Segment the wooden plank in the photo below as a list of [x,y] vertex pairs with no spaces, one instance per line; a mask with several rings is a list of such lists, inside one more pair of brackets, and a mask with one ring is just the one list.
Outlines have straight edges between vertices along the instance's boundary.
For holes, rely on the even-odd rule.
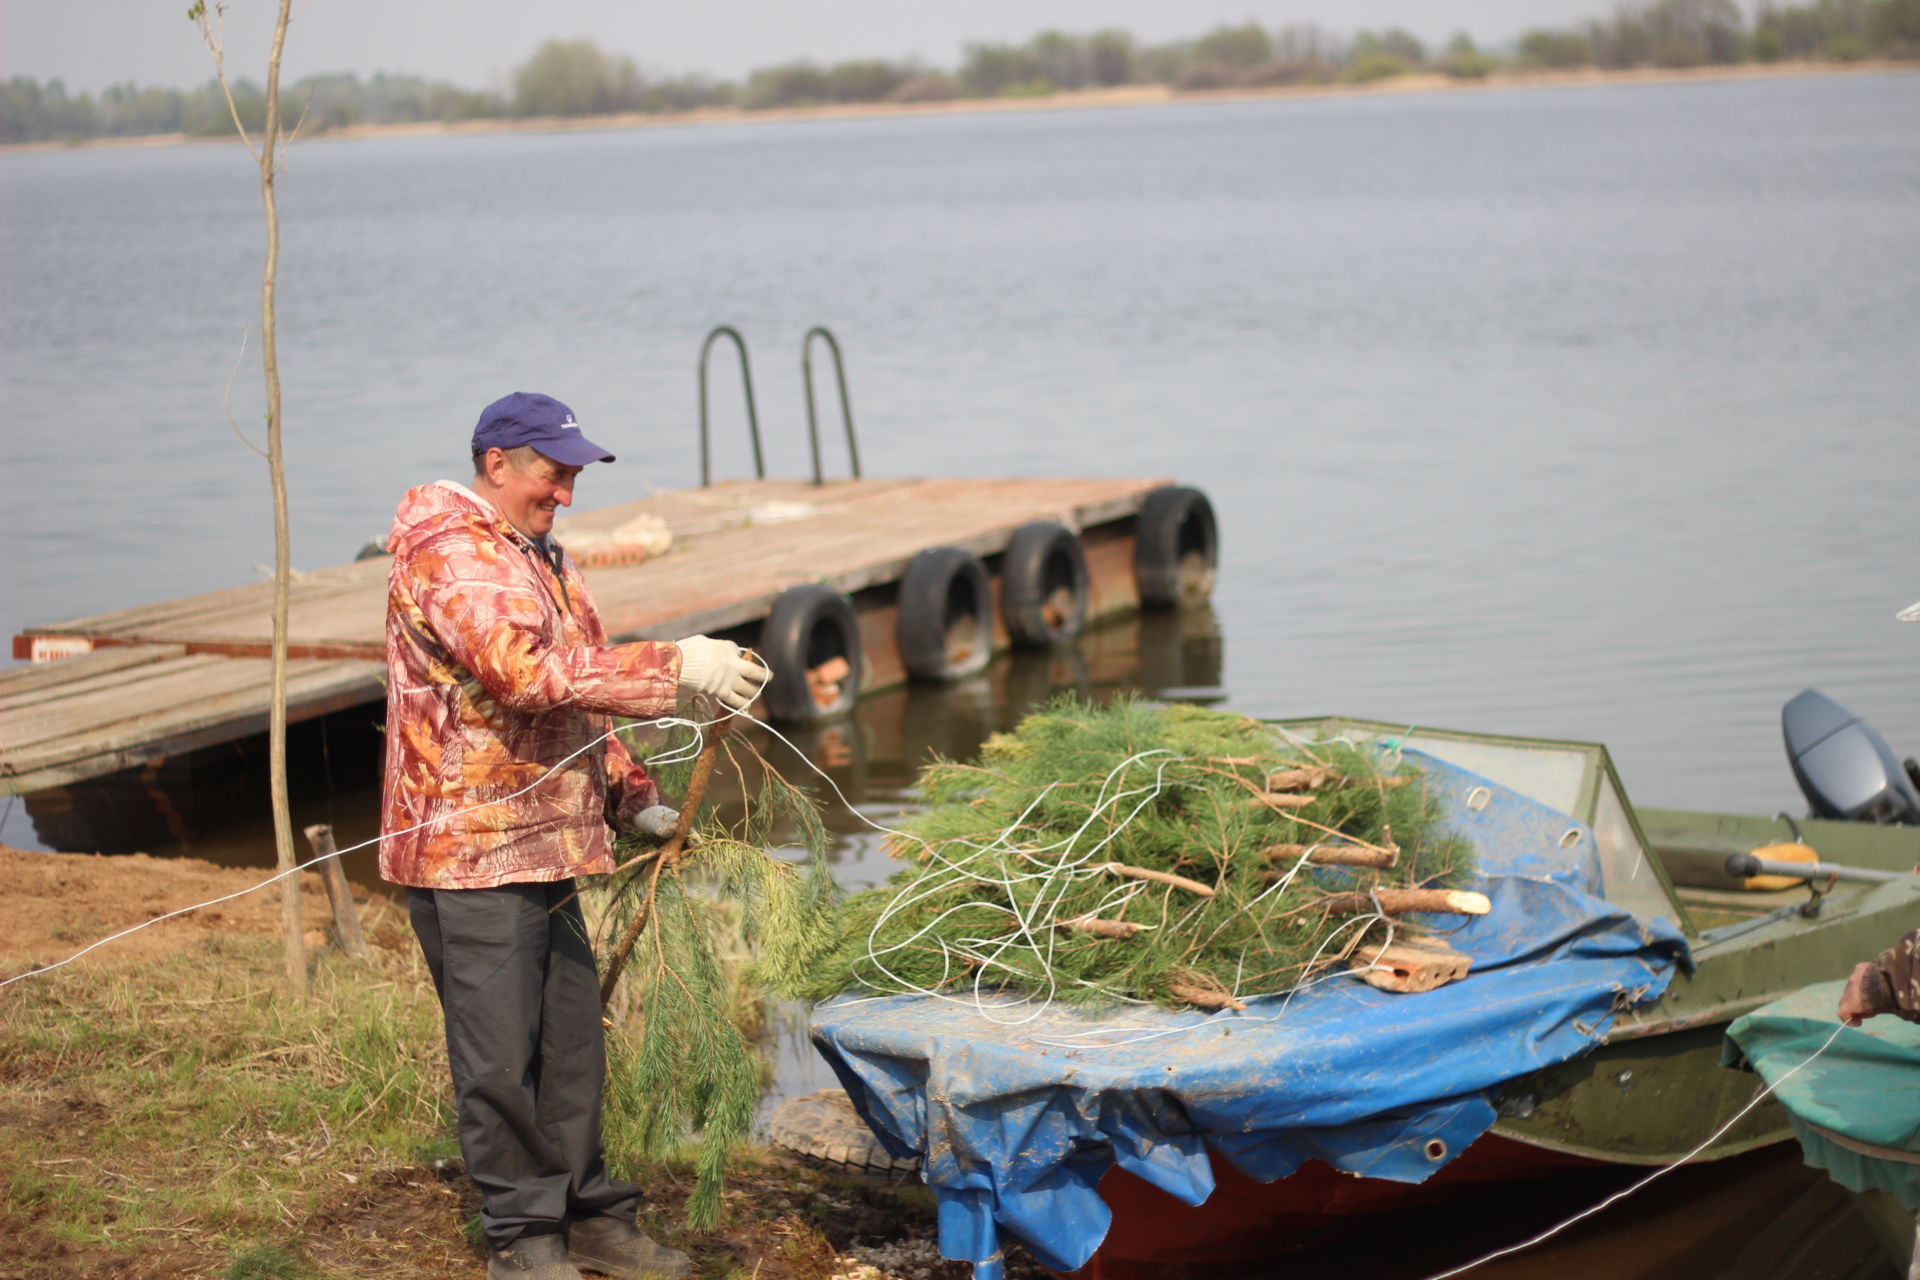
[[[20,793],[68,783],[140,764],[149,760],[264,732],[268,717],[270,662],[263,659],[215,659],[221,666],[250,668],[251,678],[214,696],[160,707],[148,705],[140,715],[107,724],[93,734],[69,735],[22,752],[0,749],[0,794]],[[298,721],[376,700],[380,696],[382,667],[366,662],[292,664],[289,670],[288,719]]]
[[[91,676],[81,673],[64,685],[48,686],[0,699],[0,742],[5,742],[12,725],[41,716],[60,713],[68,706],[81,705],[94,694],[138,699],[140,690],[157,677],[165,675],[184,662],[199,662],[205,660],[189,657],[181,646],[128,646],[137,649],[158,649],[170,655],[167,659],[108,671]],[[118,649],[106,649],[102,653],[114,653]]]
[[[189,630],[210,625],[227,616],[253,611],[264,598],[270,609],[272,582],[252,582],[208,592],[32,629],[39,634],[79,634],[129,636]],[[383,558],[297,574],[290,586],[293,600],[301,603],[354,594],[371,587],[382,590],[390,563]]]
[[46,663],[0,670],[0,712],[46,690],[59,690],[68,686],[183,655],[185,647],[176,645],[149,645],[145,646],[115,646],[87,654]]
[[215,655],[188,655],[145,668],[145,678],[131,685],[115,685],[78,691],[63,699],[26,708],[0,722],[0,751],[10,758],[40,743],[67,736],[87,734],[211,693],[217,693],[251,679],[247,670]]
[[[114,737],[124,726],[181,719],[191,723],[199,708],[230,696],[257,698],[263,707],[269,691],[270,661],[263,659],[228,659],[213,655],[192,655],[150,668],[154,677],[137,686],[97,690],[11,716],[0,727],[0,760],[28,759],[47,744],[78,737]],[[290,663],[288,679],[290,713],[302,694],[317,691],[323,697],[336,681],[367,667],[379,672],[376,663]]]

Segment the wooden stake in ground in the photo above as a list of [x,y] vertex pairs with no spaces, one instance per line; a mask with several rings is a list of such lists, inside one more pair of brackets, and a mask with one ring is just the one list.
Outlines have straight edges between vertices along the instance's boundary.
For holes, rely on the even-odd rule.
[[351,958],[365,960],[369,954],[357,911],[354,905],[348,883],[338,858],[331,825],[317,824],[305,828],[304,833],[314,852],[313,866],[326,889],[333,917],[335,937],[344,952]]
[[[281,399],[277,360],[275,300],[279,238],[275,180],[282,156],[279,117],[279,87],[282,56],[292,0],[280,0],[267,67],[264,118],[259,147],[255,147],[242,121],[224,72],[222,42],[205,0],[194,0],[187,14],[198,25],[214,59],[217,76],[239,134],[259,166],[266,239],[261,296],[263,373],[266,393],[267,457],[274,510],[275,564],[269,736],[271,797],[277,868],[283,873],[292,872],[296,863],[286,779],[286,684],[290,582],[290,557],[287,503],[281,440]],[[296,995],[306,994],[305,956],[300,916],[298,877],[288,874],[282,882],[282,917],[288,981]],[[213,16],[223,16],[225,7],[216,0]]]
[[694,820],[715,766],[721,743],[730,720],[723,719],[711,728],[709,737],[696,761],[683,797],[675,830],[654,859],[647,873],[647,886],[641,906],[610,954],[607,971],[600,992],[603,1008],[607,1006],[637,940],[649,921],[661,873],[683,856]]

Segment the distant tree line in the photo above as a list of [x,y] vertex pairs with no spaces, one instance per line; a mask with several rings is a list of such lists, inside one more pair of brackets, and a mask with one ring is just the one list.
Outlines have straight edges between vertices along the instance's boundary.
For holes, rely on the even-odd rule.
[[1679,68],[1752,62],[1769,63],[1785,59],[1851,62],[1869,58],[1920,59],[1920,0],[1819,0],[1807,5],[1784,5],[1762,0],[1750,25],[1733,0],[1658,0],[1644,5],[1619,7],[1611,17],[1567,28],[1530,30],[1518,42],[1514,60],[1519,67],[1548,69],[1664,67]]
[[[1734,0],[1642,0],[1617,5],[1610,16],[1567,27],[1528,30],[1510,52],[1483,52],[1464,31],[1436,51],[1399,27],[1340,36],[1314,25],[1224,25],[1194,39],[1143,45],[1126,31],[1043,32],[1023,43],[972,43],[951,71],[903,60],[861,59],[826,65],[802,60],[756,70],[740,81],[646,73],[630,58],[606,52],[589,40],[549,41],[516,70],[506,91],[477,91],[407,75],[336,73],[305,78],[283,92],[283,124],[319,132],[362,124],[683,112],[716,107],[759,110],[877,102],[916,103],[1021,96],[1155,83],[1190,92],[1375,81],[1420,71],[1473,81],[1503,70],[1678,68],[1798,60],[1920,59],[1920,0],[1820,0],[1795,6],[1762,0],[1750,23]],[[232,123],[216,83],[187,91],[117,85],[98,94],[69,94],[61,82],[16,77],[0,86],[0,143],[174,134],[217,136],[232,133]],[[233,86],[241,116],[251,130],[263,122],[264,93],[244,79]]]

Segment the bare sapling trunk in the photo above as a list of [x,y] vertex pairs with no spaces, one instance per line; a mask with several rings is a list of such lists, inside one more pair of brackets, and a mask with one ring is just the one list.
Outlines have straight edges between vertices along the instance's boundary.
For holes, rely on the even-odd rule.
[[[275,563],[270,724],[270,786],[277,868],[289,873],[296,864],[286,773],[286,687],[290,584],[290,555],[287,501],[282,446],[281,392],[277,366],[275,297],[279,240],[279,229],[275,191],[275,172],[279,154],[279,71],[292,0],[281,0],[269,59],[260,167],[266,246],[262,277],[262,346],[267,418],[268,460],[274,512]],[[283,932],[290,987],[296,994],[305,995],[306,978],[298,877],[290,874],[282,883]]]
[[282,925],[288,984],[296,995],[305,996],[307,983],[298,876],[291,874],[297,866],[286,780],[286,683],[290,581],[291,574],[287,504],[282,447],[281,393],[277,364],[275,296],[279,241],[275,180],[280,161],[279,82],[282,54],[293,0],[280,0],[267,68],[264,119],[258,148],[248,137],[224,73],[222,43],[216,21],[224,15],[225,5],[217,3],[210,17],[205,0],[196,0],[188,14],[199,26],[215,62],[217,75],[239,133],[259,167],[266,239],[261,292],[262,363],[266,397],[267,457],[273,500],[275,547],[273,626],[269,735],[270,785],[277,867],[282,874]]

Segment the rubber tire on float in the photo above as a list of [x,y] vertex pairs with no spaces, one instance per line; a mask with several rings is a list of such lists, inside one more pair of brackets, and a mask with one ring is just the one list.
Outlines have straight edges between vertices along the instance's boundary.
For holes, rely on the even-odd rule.
[[[757,651],[774,673],[763,695],[768,718],[789,723],[807,723],[831,719],[848,713],[858,700],[863,664],[860,630],[852,605],[845,596],[821,584],[802,584],[783,591],[776,599],[762,627]],[[824,706],[814,699],[807,680],[808,672],[835,657],[843,657],[851,669],[835,702]]]
[[915,679],[949,682],[975,674],[986,666],[992,654],[992,596],[988,571],[979,557],[961,547],[943,546],[921,550],[909,564],[899,587],[897,641],[904,668]]
[[[1083,630],[1088,606],[1088,577],[1084,553],[1077,536],[1061,523],[1036,520],[1016,530],[1002,559],[1001,611],[1011,643],[1018,648],[1043,648],[1070,642]],[[1062,607],[1061,592],[1071,592],[1071,600]]]
[[1181,486],[1162,486],[1148,494],[1135,521],[1134,571],[1137,590],[1142,608],[1167,609],[1200,602],[1210,594],[1218,557],[1217,525],[1210,502],[1200,490]]

